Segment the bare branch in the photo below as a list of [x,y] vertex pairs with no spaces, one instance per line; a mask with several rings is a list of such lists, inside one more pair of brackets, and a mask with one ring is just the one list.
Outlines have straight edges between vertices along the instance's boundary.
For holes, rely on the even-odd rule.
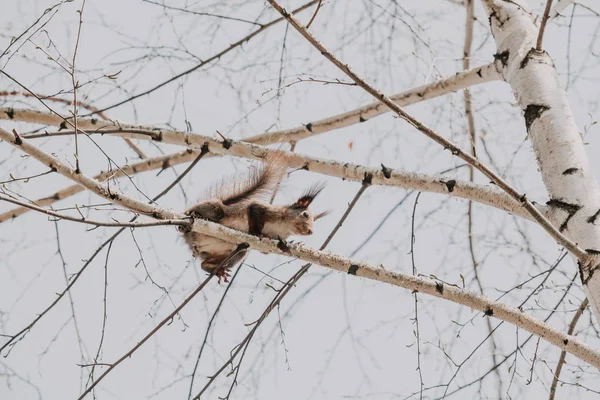
[[[203,220],[195,220],[192,230],[233,243],[247,243],[251,247],[262,252],[275,253],[294,257],[332,269],[405,288],[445,299],[483,312],[487,315],[502,319],[543,338],[553,344],[596,367],[600,367],[600,353],[573,337],[558,331],[518,310],[476,294],[465,291],[453,285],[448,285],[436,280],[399,273],[390,272],[383,269],[326,252],[312,249],[301,244],[288,243],[283,247],[279,241],[262,239]],[[54,157],[43,152],[25,141],[16,133],[12,134],[0,128],[0,138],[14,145],[68,178],[80,183],[93,192],[116,203],[159,219],[184,218],[182,214],[143,203],[121,194],[111,193],[105,186],[81,173],[77,173]]]
[[129,227],[133,228],[144,227],[150,227],[167,225],[176,226],[185,226],[190,225],[190,221],[182,219],[166,219],[157,221],[141,222],[118,222],[120,221],[113,222],[97,221],[80,217],[78,218],[56,212],[22,202],[0,194],[0,201],[4,201],[24,207],[56,218],[59,220],[64,220],[97,226],[110,227]]
[[552,3],[552,0],[547,0],[547,1],[544,13],[542,18],[538,35],[536,45],[536,50],[541,52],[543,49],[542,44],[543,46],[543,37],[546,25],[549,18],[549,15]]
[[[181,78],[214,61],[219,59],[231,51],[241,46],[269,28],[284,20],[284,18],[278,18],[262,25],[257,29],[248,35],[232,44],[223,50],[204,60],[198,64],[170,78],[151,88],[136,94],[124,100],[98,110],[98,112],[104,112],[122,105],[149,94]],[[292,13],[298,13],[309,8],[320,0],[312,0],[295,9]],[[92,112],[83,116],[89,116],[94,114],[97,112]]]
[[401,118],[407,121],[422,133],[457,156],[475,167],[525,208],[547,233],[571,252],[582,262],[587,265],[598,257],[590,254],[581,248],[574,242],[561,233],[536,207],[525,195],[518,192],[503,179],[478,160],[461,149],[453,143],[426,126],[404,111],[388,97],[368,84],[351,70],[349,66],[343,63],[327,49],[275,0],[267,1],[303,36],[324,56],[366,91],[378,100],[385,104]]
[[[377,185],[394,186],[467,198],[530,219],[528,210],[523,209],[522,204],[491,186],[474,184],[451,179],[395,170],[384,166],[380,168],[374,168],[348,163],[310,157],[286,151],[277,151],[282,161],[287,163],[288,167],[307,170],[313,172],[354,181],[362,182],[366,175],[372,176],[372,184]],[[253,144],[228,140],[225,144],[210,137],[191,133],[161,130],[149,130],[145,128],[136,128],[122,127],[114,129],[108,127],[92,131],[87,134],[112,134],[116,136],[155,141],[199,148],[206,145],[209,152],[215,155],[229,155],[258,160],[262,160],[270,150]],[[61,131],[59,132],[27,136],[30,138],[67,135],[72,135],[73,131]]]
[[[566,357],[566,353],[563,349],[559,358],[555,371],[553,380],[551,385],[550,392],[549,400],[554,400],[557,386],[563,365],[564,365]],[[568,329],[567,334],[572,335],[577,324],[580,318],[587,307],[589,303],[587,298],[583,300],[583,301],[573,317]]]

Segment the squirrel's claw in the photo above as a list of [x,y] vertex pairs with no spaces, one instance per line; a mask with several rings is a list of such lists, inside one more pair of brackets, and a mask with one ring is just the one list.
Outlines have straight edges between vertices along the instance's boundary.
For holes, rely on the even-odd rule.
[[218,284],[221,284],[222,282],[226,283],[230,282],[228,278],[230,277],[229,270],[228,268],[223,268],[216,274],[218,278]]

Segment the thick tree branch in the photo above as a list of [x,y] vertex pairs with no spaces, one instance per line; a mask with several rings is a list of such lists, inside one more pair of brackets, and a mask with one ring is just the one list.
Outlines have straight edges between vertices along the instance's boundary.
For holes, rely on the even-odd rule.
[[[296,153],[285,151],[277,151],[290,168],[304,169],[309,171],[354,181],[362,182],[366,176],[372,176],[372,184],[376,185],[395,186],[415,190],[444,194],[468,199],[500,209],[516,215],[529,218],[530,214],[516,201],[492,186],[479,185],[469,182],[462,182],[444,177],[413,173],[396,170],[383,166],[379,168],[374,168],[348,163],[309,157]],[[251,159],[262,160],[270,150],[250,143],[231,141],[221,142],[209,137],[191,133],[160,130],[151,130],[135,128],[123,128],[113,129],[109,128],[95,131],[89,131],[88,134],[112,134],[116,136],[148,140],[197,148],[202,147],[206,145],[209,152],[216,155],[229,155]],[[45,136],[73,134],[69,131],[63,132],[49,133]],[[4,137],[13,137],[10,133],[4,130]],[[22,142],[29,142],[24,137]]]
[[413,290],[461,304],[506,321],[532,333],[563,349],[579,358],[600,369],[600,353],[586,344],[571,336],[559,331],[519,310],[472,292],[467,291],[455,286],[431,279],[398,272],[391,272],[379,266],[375,266],[336,255],[329,252],[316,250],[302,244],[292,243],[286,243],[287,250],[281,250],[281,243],[277,241],[268,239],[262,239],[203,220],[195,220],[193,230],[234,243],[248,243],[251,248],[264,252],[275,253],[293,257],[345,273]]
[[[264,145],[273,144],[283,141],[296,142],[302,139],[334,130],[360,123],[389,111],[388,107],[378,101],[353,110],[294,128],[279,131],[260,134],[244,139],[245,142]],[[409,105],[451,93],[469,86],[495,80],[500,77],[494,64],[484,66],[458,73],[448,78],[440,80],[391,96],[401,106]],[[130,165],[123,166],[120,170],[103,173],[95,176],[97,180],[104,181],[110,177],[114,179],[161,168],[162,169],[191,161],[198,155],[199,150],[188,150],[169,155],[152,158]],[[0,107],[0,119],[58,126],[63,126],[64,119],[50,113],[24,109],[15,109],[11,107]],[[40,206],[45,206],[66,198],[82,191],[82,187],[78,185],[73,185],[43,198],[38,199],[35,203]],[[30,209],[22,207],[0,214],[0,223],[23,214]],[[100,124],[98,119],[78,119],[79,126],[85,129],[96,129]],[[131,140],[126,138],[129,145],[144,159],[144,154]],[[110,126],[130,126],[116,121],[109,121]],[[525,217],[526,212],[508,211]],[[92,109],[100,116],[105,119],[97,109]],[[458,194],[462,184],[458,183]],[[499,197],[506,196],[500,192]],[[146,128],[152,131],[152,126]]]
[[[375,102],[358,108],[320,120],[310,122],[298,127],[272,132],[268,132],[243,139],[246,142],[263,145],[284,142],[292,142],[366,121],[390,111],[388,107],[380,102]],[[390,96],[398,105],[403,106],[411,105],[455,92],[474,85],[493,81],[501,78],[494,63],[460,72],[452,76]],[[60,126],[64,129],[64,120],[70,118],[55,115],[51,113],[28,109],[17,109],[10,107],[0,107],[0,119],[56,126]],[[79,128],[92,130],[104,125],[128,127],[134,126],[119,121],[101,122],[95,118],[82,119],[78,120]]]
[[[288,243],[282,246],[281,241],[262,239],[203,220],[195,220],[192,227],[194,231],[206,234],[233,243],[246,243],[252,248],[260,251],[290,256],[312,263],[353,275],[386,283],[438,297],[484,312],[488,316],[493,316],[513,324],[544,339],[595,367],[600,368],[600,353],[572,336],[560,332],[517,309],[439,281],[427,278],[389,271],[382,268],[349,259],[331,253],[313,249],[302,244]],[[16,132],[12,133],[0,128],[0,137],[51,168],[55,168],[57,172],[112,202],[129,208],[136,212],[146,214],[158,219],[185,219],[183,214],[141,202],[121,194],[111,193],[105,186],[93,179],[75,171],[53,156],[45,153],[21,138]]]
[[407,121],[423,134],[450,151],[456,156],[472,165],[523,206],[544,229],[552,237],[585,264],[597,258],[580,247],[576,243],[565,236],[547,219],[525,195],[518,192],[493,171],[450,141],[426,126],[404,111],[388,97],[371,86],[361,78],[347,65],[343,63],[326,48],[275,0],[267,0],[281,15],[325,57],[361,87],[379,101],[385,104],[401,118]]
[[0,138],[26,153],[50,168],[56,171],[62,175],[74,181],[99,196],[136,212],[159,219],[184,219],[188,217],[182,213],[161,209],[153,205],[128,197],[116,192],[105,184],[99,182],[93,178],[86,175],[80,171],[78,172],[68,166],[53,155],[49,154],[30,144],[28,140],[21,138],[15,130],[11,133],[0,127]]
[[[299,127],[273,132],[266,133],[243,140],[255,144],[270,144],[282,141],[297,141],[318,134],[364,122],[390,111],[389,107],[380,102],[374,102],[367,105],[347,112],[323,119],[311,122]],[[448,94],[478,84],[494,81],[500,78],[494,63],[483,66],[459,72],[452,76],[393,95],[389,97],[400,106],[407,106]],[[0,108],[0,118],[2,118],[2,108]]]
[[[163,156],[152,158],[130,165],[126,165],[118,170],[103,172],[94,176],[94,179],[103,182],[109,179],[114,179],[122,177],[126,174],[131,175],[157,169],[164,169],[187,161],[198,156],[201,152],[188,149],[179,152]],[[47,196],[36,200],[32,203],[40,207],[47,206],[81,192],[85,190],[85,187],[75,184]],[[29,211],[29,207],[19,207],[0,214],[0,223],[17,217]],[[192,153],[195,157],[189,157]]]

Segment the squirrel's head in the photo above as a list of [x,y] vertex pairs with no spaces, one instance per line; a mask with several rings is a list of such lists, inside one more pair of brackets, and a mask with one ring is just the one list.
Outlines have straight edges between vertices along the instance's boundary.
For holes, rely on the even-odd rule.
[[326,215],[327,211],[314,216],[308,208],[312,202],[323,189],[325,184],[317,184],[308,189],[297,201],[287,207],[286,213],[288,218],[293,222],[295,232],[293,233],[300,235],[311,235],[313,232],[313,222]]

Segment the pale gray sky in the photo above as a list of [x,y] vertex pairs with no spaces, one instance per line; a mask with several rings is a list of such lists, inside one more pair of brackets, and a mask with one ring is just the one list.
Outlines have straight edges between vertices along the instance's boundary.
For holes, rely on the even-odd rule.
[[[404,399],[420,389],[414,331],[414,296],[408,291],[313,266],[280,306],[282,338],[277,311],[264,323],[247,351],[232,398],[241,399]],[[94,359],[101,336],[105,271],[108,277],[107,318],[100,362],[112,363],[128,350],[190,293],[205,276],[173,227],[137,229],[134,234],[152,279],[169,290],[170,298],[149,281],[131,232],[126,230],[113,245],[108,260],[104,249],[71,291],[82,345],[80,348],[66,297],[0,361],[0,399],[75,399],[83,390],[89,369],[77,365]],[[349,81],[283,22],[217,61],[147,96],[107,112],[110,117],[130,123],[169,125],[185,131],[187,119],[193,132],[237,138],[303,124],[369,103],[373,100],[358,87],[304,82],[292,85],[276,98],[279,75],[289,84],[298,76]],[[257,28],[253,24],[185,14],[140,1],[87,0],[77,60],[79,82],[121,72],[115,80],[101,79],[80,89],[79,96],[102,108],[149,88],[214,54]],[[464,9],[448,1],[328,0],[310,30],[362,76],[389,95],[460,71],[464,28]],[[43,215],[32,212],[0,225],[0,334],[12,334],[27,324],[65,288],[65,278],[57,247],[57,232],[68,273],[73,274],[114,231],[61,221],[56,224]],[[191,374],[209,319],[225,288],[213,282],[172,322],[101,382],[95,391],[97,399],[187,399]],[[380,165],[432,174],[463,164],[402,121],[387,114],[373,120],[299,142],[295,150],[304,154],[374,166]],[[535,226],[491,208],[475,205],[475,244],[485,294],[493,298],[553,264],[561,249]],[[477,126],[487,145],[477,147],[482,159],[535,201],[546,199],[522,118],[508,85],[498,82],[472,88]],[[568,41],[570,9],[548,28],[545,44],[569,90],[573,111],[587,142],[590,161],[599,174],[598,108],[598,17],[579,6]],[[192,390],[196,394],[250,328],[244,325],[257,319],[275,293],[264,284],[288,279],[303,263],[253,252],[236,280],[213,327]],[[476,290],[467,239],[467,202],[426,193],[420,196],[416,214],[415,256],[418,273],[459,284],[463,275],[468,288]],[[485,318],[465,308],[422,295],[419,299],[422,374],[426,388],[448,382],[456,369],[437,346],[441,345],[457,364],[463,361],[488,334]],[[43,54],[35,45],[56,57],[57,48],[68,61],[72,58],[81,0],[55,8],[58,12],[30,42],[19,42],[18,54],[0,59],[0,67],[36,93],[51,94],[70,89],[70,77]],[[533,339],[516,356],[500,366],[504,398],[546,398],[559,350],[540,341],[532,384],[526,385],[537,340]],[[393,270],[412,272],[410,253],[411,221],[415,197],[413,193],[355,257]],[[370,187],[328,248],[344,256],[351,255],[407,191],[396,188]],[[275,201],[287,201],[318,179],[329,184],[313,207],[334,210],[305,242],[317,248],[332,229],[361,185],[301,171],[293,174]],[[159,205],[181,210],[195,200],[206,186],[228,173],[245,173],[248,161],[228,158],[204,160]],[[406,108],[417,118],[467,148],[462,94],[454,94]],[[0,50],[31,24],[54,1],[1,1]],[[264,22],[276,17],[264,1],[168,2],[173,6],[224,14]],[[577,271],[568,257],[524,309],[542,320],[552,309]],[[156,195],[175,178],[172,169],[157,175],[154,171],[118,181],[120,190],[138,198]],[[1,180],[43,172],[45,167],[0,143]],[[477,5],[473,66],[491,63],[495,49],[481,4]],[[481,376],[492,364],[488,341],[462,367],[448,392]],[[71,183],[53,175],[6,186],[31,199],[46,196]],[[529,334],[505,323],[495,332],[499,361],[511,353]],[[107,168],[107,159],[90,140],[80,139],[82,169],[90,175]],[[119,138],[93,138],[117,163],[136,162],[135,155]],[[563,330],[584,296],[575,286],[549,323]],[[498,378],[493,375],[450,398],[498,398]],[[72,163],[74,150],[71,139],[41,139],[36,143]],[[56,204],[56,208],[105,202],[97,197],[83,193]],[[516,307],[542,279],[537,279],[502,299]],[[0,97],[0,106],[42,108],[38,102],[17,97]],[[567,384],[560,389],[561,398],[594,398],[598,395]],[[224,397],[233,379],[222,375],[205,398]],[[600,346],[586,312],[580,324],[582,340]],[[153,157],[179,148],[142,142],[140,146]],[[570,356],[562,378],[573,383],[581,364]],[[581,383],[598,392],[597,371],[586,369]],[[126,218],[125,212],[91,211],[95,219]],[[39,127],[1,121],[0,126],[25,132]],[[0,75],[0,90],[19,88]],[[443,396],[444,388],[424,392],[431,399]],[[449,174],[468,180],[466,167]],[[302,1],[284,1],[289,10],[301,5]],[[299,18],[306,22],[313,11],[305,11]],[[530,2],[540,13],[542,1]],[[2,212],[13,207],[2,203]]]

